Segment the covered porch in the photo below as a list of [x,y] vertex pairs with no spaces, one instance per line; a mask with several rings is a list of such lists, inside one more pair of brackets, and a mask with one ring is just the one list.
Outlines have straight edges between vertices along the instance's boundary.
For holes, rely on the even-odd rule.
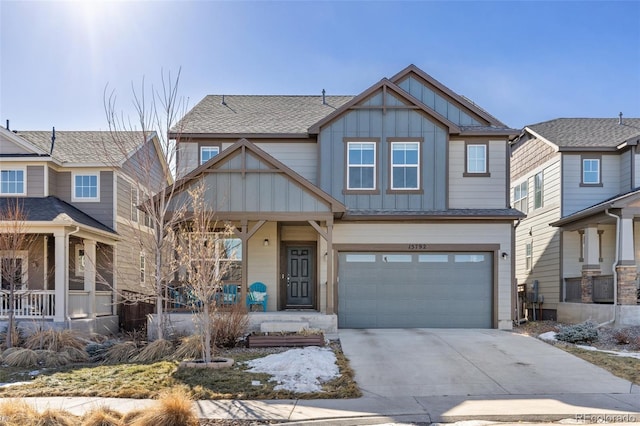
[[[13,270],[3,268],[2,285],[0,292],[0,322],[7,322],[11,313],[18,322],[29,323],[40,321],[48,326],[80,329],[92,332],[117,331],[118,323],[116,312],[114,261],[115,247],[117,236],[113,231],[67,204],[53,197],[36,199],[21,199],[25,217],[21,222],[19,231],[27,235],[28,244],[15,250],[3,250],[0,255],[5,265],[14,265]],[[17,232],[16,224],[6,221],[0,223],[3,232]],[[48,211],[58,212],[51,220],[38,220]],[[10,271],[14,274],[12,280],[6,275]]]
[[558,320],[562,322],[579,322],[589,319],[600,322],[612,322],[628,325],[640,325],[640,283],[638,279],[640,252],[640,191],[634,191],[576,213],[552,224],[562,229],[562,283],[561,302],[558,307]]

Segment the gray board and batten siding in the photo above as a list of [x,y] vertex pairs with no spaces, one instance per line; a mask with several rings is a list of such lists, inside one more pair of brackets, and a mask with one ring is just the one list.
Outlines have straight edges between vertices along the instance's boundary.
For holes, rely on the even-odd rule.
[[[320,188],[351,209],[387,209],[410,210],[446,210],[446,167],[448,131],[441,125],[430,120],[424,115],[413,109],[395,108],[383,111],[383,94],[381,90],[361,105],[373,108],[350,110],[320,130]],[[389,185],[389,137],[398,142],[403,137],[420,139],[420,192],[403,193],[399,191],[388,193]],[[361,142],[367,139],[380,142],[377,147],[376,193],[360,194],[345,193],[346,145],[351,137]],[[387,91],[384,102],[386,106],[407,106]]]

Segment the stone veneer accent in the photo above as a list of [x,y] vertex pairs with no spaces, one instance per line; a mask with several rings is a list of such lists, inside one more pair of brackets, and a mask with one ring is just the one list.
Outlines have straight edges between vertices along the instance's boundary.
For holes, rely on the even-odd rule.
[[636,283],[637,275],[637,269],[635,265],[631,265],[629,266],[625,265],[616,267],[618,292],[617,296],[619,305],[637,305],[637,287]]
[[581,293],[581,303],[593,303],[593,277],[601,275],[601,270],[588,269],[590,270],[582,270]]

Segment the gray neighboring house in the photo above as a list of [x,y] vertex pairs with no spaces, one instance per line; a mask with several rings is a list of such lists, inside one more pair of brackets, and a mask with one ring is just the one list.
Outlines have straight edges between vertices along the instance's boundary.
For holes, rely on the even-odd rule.
[[574,323],[589,319],[601,323],[606,322],[615,318],[618,324],[640,324],[640,307],[638,303],[638,273],[640,253],[640,153],[637,146],[640,141],[640,118],[624,118],[562,118],[527,126],[511,146],[511,192],[512,206],[528,214],[516,229],[516,278],[519,284],[526,284],[529,297],[529,319],[535,317]]
[[[138,132],[57,131],[52,144],[52,131],[12,131],[0,126],[0,211],[17,201],[24,212],[23,226],[26,232],[35,236],[35,241],[28,251],[13,253],[19,259],[9,259],[10,253],[0,252],[2,262],[18,262],[22,271],[19,275],[18,297],[13,308],[8,304],[7,280],[3,277],[0,295],[0,322],[12,308],[16,318],[25,321],[42,320],[55,326],[102,332],[118,330],[117,303],[121,291],[142,292],[149,278],[145,272],[146,260],[133,229],[146,229],[144,214],[137,209],[141,189],[135,173],[141,161],[153,161],[155,168],[167,167],[159,150],[157,135]],[[4,231],[15,229],[10,222],[0,220],[0,228]]]
[[511,328],[514,312],[513,262],[514,222],[524,215],[509,206],[509,139],[519,133],[411,64],[393,77],[380,80],[356,96],[275,96],[207,95],[182,119],[171,136],[179,142],[176,190],[182,194],[191,186],[204,180],[211,206],[219,219],[235,225],[235,237],[226,246],[235,248],[227,261],[235,263],[226,283],[237,285],[244,300],[250,283],[260,281],[267,285],[267,312],[252,312],[252,323],[291,322],[333,331],[337,328],[442,327]]

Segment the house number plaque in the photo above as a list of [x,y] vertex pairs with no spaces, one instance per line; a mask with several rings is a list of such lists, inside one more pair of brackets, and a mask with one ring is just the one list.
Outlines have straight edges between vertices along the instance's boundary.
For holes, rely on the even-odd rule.
[[409,244],[408,247],[409,250],[426,250],[427,248],[427,244]]

